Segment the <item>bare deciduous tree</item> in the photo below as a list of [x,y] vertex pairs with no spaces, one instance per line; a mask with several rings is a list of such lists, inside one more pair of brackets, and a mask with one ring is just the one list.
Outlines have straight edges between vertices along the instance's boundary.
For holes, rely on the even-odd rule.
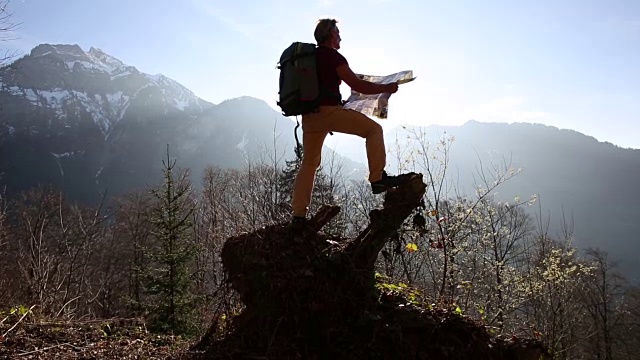
[[[0,195],[0,273],[9,274],[11,261],[10,260],[10,254],[7,247],[7,243],[9,238],[9,225],[7,217],[7,202],[5,193],[1,190]],[[8,276],[3,276],[0,280],[0,288],[7,289],[8,283]],[[3,293],[5,294],[0,294],[0,306],[4,303],[3,299],[9,294]]]
[[126,296],[132,304],[134,314],[140,314],[143,308],[142,304],[144,299],[142,279],[142,275],[147,269],[148,260],[145,256],[145,251],[150,245],[151,222],[150,220],[151,198],[147,194],[139,193],[130,193],[118,201],[118,209],[115,226],[116,237],[120,239],[122,246],[120,249],[124,249],[123,253],[121,257],[126,260],[126,283],[128,284]]
[[[9,7],[11,0],[0,0],[0,43],[10,41],[16,38],[10,34],[16,30],[20,24],[14,22],[13,19],[14,14]],[[17,53],[7,50],[0,50],[0,67],[15,56]]]
[[587,249],[586,260],[592,264],[593,270],[588,279],[587,286],[582,292],[582,299],[589,315],[593,335],[588,342],[589,352],[599,359],[611,360],[618,358],[621,354],[621,346],[624,342],[624,338],[628,335],[625,328],[625,319],[629,314],[624,298],[628,285],[622,276],[616,272],[617,264],[610,262],[607,253],[598,249]]
[[521,330],[529,336],[543,338],[552,351],[556,359],[570,359],[577,358],[581,350],[580,345],[585,343],[592,334],[593,329],[586,328],[583,319],[588,315],[583,303],[578,300],[586,285],[593,268],[578,256],[577,250],[572,244],[573,235],[568,226],[564,224],[563,238],[557,239],[550,236],[544,226],[540,225],[533,244],[527,251],[528,265],[529,269],[519,284],[519,291],[524,299],[523,304],[519,310],[523,326]]

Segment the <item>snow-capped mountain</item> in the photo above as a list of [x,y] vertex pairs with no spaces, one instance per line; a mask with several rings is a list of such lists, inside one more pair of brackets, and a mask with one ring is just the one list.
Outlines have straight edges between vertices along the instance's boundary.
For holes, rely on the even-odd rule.
[[22,58],[2,70],[0,74],[0,93],[5,96],[21,98],[33,105],[48,109],[61,120],[68,116],[70,107],[75,107],[92,115],[95,124],[104,135],[108,136],[113,125],[121,121],[130,105],[137,100],[145,100],[153,90],[160,93],[160,101],[166,113],[174,109],[199,115],[209,105],[200,99],[188,89],[166,76],[145,74],[98,49],[91,47],[87,53],[77,45],[57,45],[43,44],[34,48],[29,55]]
[[0,69],[0,187],[4,185],[13,193],[41,184],[52,184],[62,188],[70,198],[81,200],[99,200],[99,191],[108,190],[111,195],[136,190],[146,190],[147,184],[160,182],[162,164],[169,144],[171,156],[179,159],[179,166],[190,169],[196,184],[205,166],[243,167],[248,155],[277,153],[278,157],[293,158],[294,141],[293,130],[295,124],[275,111],[262,100],[246,97],[228,100],[216,105],[200,99],[191,91],[174,80],[162,75],[147,74],[96,48],[85,51],[77,45],[59,45],[43,44],[36,47],[27,55]]

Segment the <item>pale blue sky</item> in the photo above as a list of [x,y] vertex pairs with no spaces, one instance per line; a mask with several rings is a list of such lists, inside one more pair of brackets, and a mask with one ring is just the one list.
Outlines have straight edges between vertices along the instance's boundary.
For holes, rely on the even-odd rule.
[[[21,26],[15,34],[19,39],[0,45],[26,52],[39,43],[76,43],[86,50],[93,45],[148,74],[162,73],[178,81],[206,100],[217,103],[226,99],[246,95],[261,98],[276,108],[278,70],[275,65],[283,49],[294,41],[313,41],[313,29],[318,18],[329,16],[339,19],[343,41],[341,50],[356,72],[382,75],[402,70],[413,70],[417,80],[402,87],[391,99],[389,119],[382,121],[386,125],[405,123],[459,125],[471,119],[489,122],[535,122],[576,130],[623,147],[640,148],[640,0],[534,0],[491,1],[313,0],[234,0],[154,0],[76,0],[12,0],[10,7]],[[343,87],[343,96],[348,96],[348,87]]]

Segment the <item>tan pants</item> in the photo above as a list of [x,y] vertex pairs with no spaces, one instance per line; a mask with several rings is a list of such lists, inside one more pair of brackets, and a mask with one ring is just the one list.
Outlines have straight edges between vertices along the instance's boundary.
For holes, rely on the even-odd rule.
[[311,199],[316,172],[321,163],[321,153],[324,141],[329,132],[335,132],[356,135],[366,139],[366,149],[369,171],[369,181],[374,182],[380,180],[386,163],[386,152],[383,137],[382,127],[377,123],[362,113],[339,106],[321,106],[318,112],[302,116],[303,142],[303,159],[298,173],[295,180],[292,201],[293,216],[306,216]]

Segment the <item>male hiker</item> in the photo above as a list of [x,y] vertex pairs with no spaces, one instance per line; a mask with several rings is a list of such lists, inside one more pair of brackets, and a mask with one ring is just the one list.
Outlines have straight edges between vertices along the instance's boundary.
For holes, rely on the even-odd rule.
[[360,79],[351,69],[346,59],[339,52],[341,39],[336,19],[320,19],[317,24],[314,34],[318,47],[316,55],[318,81],[320,90],[319,110],[302,116],[303,142],[303,159],[295,180],[292,199],[293,223],[300,223],[305,221],[312,194],[316,171],[321,163],[321,152],[324,141],[329,132],[337,132],[359,136],[365,139],[370,181],[373,193],[378,194],[407,181],[401,177],[387,175],[384,169],[386,162],[386,153],[381,126],[365,115],[356,111],[343,108],[339,87],[342,80],[356,91],[364,94],[395,93],[398,89],[398,83],[384,84],[377,84]]

